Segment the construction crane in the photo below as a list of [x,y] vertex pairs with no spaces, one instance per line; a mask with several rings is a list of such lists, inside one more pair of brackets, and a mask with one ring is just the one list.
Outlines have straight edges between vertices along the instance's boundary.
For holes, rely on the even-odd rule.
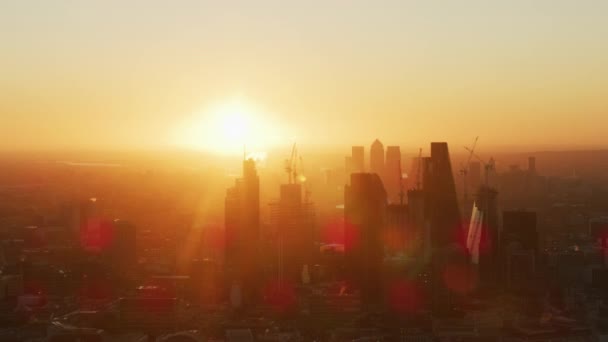
[[463,177],[463,196],[464,204],[468,203],[468,185],[467,181],[470,164],[477,144],[479,137],[475,137],[475,138],[471,148],[470,149],[465,146],[465,150],[466,148],[469,153],[467,160],[465,165],[461,168],[460,173]]
[[287,174],[288,178],[288,184],[292,184],[296,181],[297,171],[297,149],[295,141],[292,146],[291,153],[289,158],[285,160],[285,164],[284,169]]
[[[309,202],[310,194],[311,192],[305,177],[304,177],[299,181],[307,184],[303,184],[304,190],[304,199],[305,203],[308,203]],[[301,173],[303,169],[304,169],[302,156],[299,156],[300,167]]]
[[484,183],[486,187],[486,189],[489,185],[489,172],[495,169],[495,162],[493,158],[490,158],[488,162],[484,161],[482,158],[475,154],[473,150],[471,148],[465,147],[466,150],[470,152],[471,156],[476,158],[476,159],[480,161],[484,168],[484,175],[485,179]]

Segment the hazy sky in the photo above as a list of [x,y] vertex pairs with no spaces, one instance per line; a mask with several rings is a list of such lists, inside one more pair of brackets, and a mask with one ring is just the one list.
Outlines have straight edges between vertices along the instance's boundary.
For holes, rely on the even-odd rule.
[[302,144],[336,144],[369,143],[378,136],[387,144],[416,144],[441,139],[465,144],[477,136],[487,145],[608,146],[608,1],[559,0],[457,1],[346,1],[228,1],[118,1],[2,0],[0,4],[0,148],[101,147],[117,146],[136,147],[172,145],[183,126],[194,121],[205,122],[211,108],[238,96],[257,109],[254,120],[263,120],[283,137],[296,137]]

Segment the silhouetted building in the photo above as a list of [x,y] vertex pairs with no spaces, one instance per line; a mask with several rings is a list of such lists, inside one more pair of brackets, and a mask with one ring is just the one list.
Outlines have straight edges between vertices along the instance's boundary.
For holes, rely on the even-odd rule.
[[384,175],[385,163],[384,148],[382,143],[377,139],[372,143],[370,150],[370,172],[378,174],[382,180]]
[[360,289],[363,303],[366,308],[374,308],[382,304],[382,286],[381,273],[383,257],[382,231],[386,222],[385,218],[387,205],[386,192],[378,175],[370,173],[353,173],[351,177],[351,184],[345,186],[345,254],[350,276]]
[[405,191],[405,186],[402,179],[401,158],[400,146],[387,146],[386,151],[385,171],[384,180],[385,187],[389,198],[389,202],[394,203],[401,203],[400,192],[401,190]]
[[279,276],[282,280],[286,280],[295,283],[300,283],[303,266],[311,264],[314,247],[314,210],[313,203],[303,201],[302,184],[284,184],[280,186],[280,198],[278,202],[270,204],[271,214],[271,225],[275,228],[277,239]]
[[413,251],[414,241],[414,236],[413,225],[410,224],[409,219],[409,214],[407,205],[399,204],[389,204],[387,207],[386,224],[383,235],[386,254],[393,256],[394,255],[400,255],[405,253],[409,254]]
[[364,147],[362,146],[352,146],[352,153],[351,157],[352,167],[350,173],[357,172],[364,172],[365,170],[365,166]]
[[456,296],[468,291],[470,287],[456,289],[450,282],[446,282],[446,274],[450,274],[455,269],[462,270],[464,282],[469,285],[471,275],[470,264],[466,248],[465,233],[461,222],[456,191],[447,143],[434,141],[431,145],[431,157],[422,159],[423,188],[425,196],[425,214],[430,226],[430,245],[432,277],[431,283],[432,291],[432,304],[434,312],[439,313],[451,311]]
[[416,237],[415,245],[414,249],[420,257],[421,256],[424,263],[430,262],[431,250],[430,224],[425,214],[425,195],[423,190],[414,189],[407,192],[408,198],[408,214],[410,223]]
[[254,159],[243,160],[243,177],[236,180],[235,185],[227,190],[225,202],[225,222],[226,238],[225,261],[230,284],[239,287],[244,304],[247,305],[253,301],[258,290],[259,270],[259,245],[260,223],[259,194],[259,182]]
[[494,189],[482,186],[477,193],[476,199],[476,203],[483,216],[481,220],[481,227],[479,245],[479,277],[482,286],[486,287],[495,285],[500,276],[499,269],[499,223],[497,197],[498,193]]
[[461,222],[456,191],[447,143],[441,142],[433,142],[431,145],[431,156],[429,161],[423,163],[424,170],[423,171],[424,189],[427,199],[425,207],[431,226],[431,240],[433,249],[446,247],[452,244],[458,244],[464,248],[464,232],[461,226]]

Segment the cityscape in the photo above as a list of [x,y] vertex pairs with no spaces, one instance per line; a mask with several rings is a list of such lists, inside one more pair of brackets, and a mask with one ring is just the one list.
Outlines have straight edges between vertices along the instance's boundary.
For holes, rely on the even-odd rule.
[[[353,146],[333,169],[320,167],[314,174],[304,163],[304,149],[294,143],[277,170],[260,160],[243,156],[238,175],[224,188],[223,203],[213,204],[224,214],[211,222],[197,220],[195,193],[205,191],[198,183],[200,169],[149,169],[150,165],[56,161],[43,163],[24,160],[4,161],[2,185],[2,341],[31,341],[44,338],[55,341],[186,341],[305,341],[516,340],[599,340],[606,330],[605,308],[608,194],[605,172],[590,172],[589,164],[604,171],[608,153],[596,152],[597,159],[586,159],[585,175],[544,176],[542,156],[519,156],[520,163],[502,167],[499,159],[478,157],[482,139],[477,137],[470,147],[463,148],[461,168],[456,167],[446,142],[433,142],[408,156],[397,146],[384,146],[378,138],[368,146]],[[276,185],[269,200],[263,194],[270,183]]]
[[86,1],[0,0],[0,313],[0,342],[72,342],[95,341],[144,342],[381,342],[551,342],[608,341],[608,14],[608,2],[590,0],[486,1],[393,0],[367,1],[212,1]]

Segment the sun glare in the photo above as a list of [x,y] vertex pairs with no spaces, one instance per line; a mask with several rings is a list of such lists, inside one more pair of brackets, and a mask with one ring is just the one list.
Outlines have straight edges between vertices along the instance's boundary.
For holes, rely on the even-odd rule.
[[278,131],[276,124],[272,124],[265,115],[250,105],[240,100],[232,100],[210,108],[197,114],[176,131],[176,139],[179,144],[186,147],[204,150],[217,154],[228,155],[235,155],[260,151],[264,151],[279,142]]

